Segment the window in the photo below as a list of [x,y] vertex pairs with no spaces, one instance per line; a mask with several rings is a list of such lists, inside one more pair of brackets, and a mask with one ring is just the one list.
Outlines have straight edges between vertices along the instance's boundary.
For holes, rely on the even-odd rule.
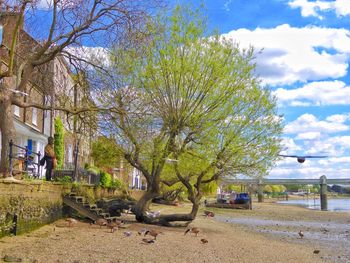
[[37,108],[33,108],[32,111],[32,124],[37,125]]
[[69,163],[73,163],[73,152],[72,145],[69,145],[68,148],[68,161]]
[[15,116],[20,117],[20,110],[18,106],[14,105],[14,114]]

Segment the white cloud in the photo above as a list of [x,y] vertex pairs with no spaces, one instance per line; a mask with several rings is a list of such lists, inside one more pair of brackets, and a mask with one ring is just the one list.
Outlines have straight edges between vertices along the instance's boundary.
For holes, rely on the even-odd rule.
[[286,24],[269,29],[259,28],[252,30],[242,29],[234,30],[222,36],[228,39],[232,39],[237,42],[243,47],[254,46],[257,51],[262,49],[261,53],[257,54],[257,72],[262,78],[265,83],[273,85],[278,84],[291,84],[297,81],[305,82],[311,80],[320,80],[326,78],[337,78],[347,75],[348,61],[350,53],[350,31],[345,29],[324,28],[313,26],[301,28],[292,27]]
[[288,2],[288,5],[292,8],[300,8],[301,10],[301,14],[303,17],[307,17],[312,16],[321,19],[325,18],[320,14],[323,12],[335,11],[336,15],[339,17],[346,16],[350,15],[350,1],[348,0],[323,1],[295,0]]
[[285,126],[284,131],[285,133],[290,134],[296,134],[314,132],[321,132],[324,134],[328,134],[340,132],[347,131],[350,129],[350,127],[341,122],[328,120],[322,121],[318,120],[314,115],[306,113],[298,117],[296,120],[289,123]]
[[[301,147],[296,144],[292,138],[284,137],[286,138],[282,138],[282,142],[281,142],[283,150],[284,149],[286,150],[284,151],[289,151],[293,152],[301,150]],[[283,153],[286,154],[288,153]]]
[[278,99],[279,104],[283,105],[296,106],[305,106],[340,105],[350,105],[350,86],[346,86],[345,82],[339,81],[321,81],[319,82],[312,82],[307,84],[300,88],[294,89],[288,89],[280,88],[273,92]]
[[303,133],[299,133],[296,138],[298,140],[314,140],[320,138],[321,134],[320,132],[307,132]]
[[348,113],[346,114],[338,114],[332,115],[326,118],[327,121],[342,123],[343,123],[348,120],[350,119],[350,114]]

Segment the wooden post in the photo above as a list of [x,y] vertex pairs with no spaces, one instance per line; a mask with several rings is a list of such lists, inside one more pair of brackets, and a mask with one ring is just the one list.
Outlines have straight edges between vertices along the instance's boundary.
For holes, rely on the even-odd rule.
[[327,206],[327,182],[325,174],[320,177],[320,197],[321,209],[322,211],[326,211],[328,209]]

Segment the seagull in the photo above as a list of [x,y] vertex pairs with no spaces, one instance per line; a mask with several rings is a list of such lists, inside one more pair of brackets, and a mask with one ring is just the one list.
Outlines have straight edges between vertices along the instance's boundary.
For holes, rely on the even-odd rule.
[[297,161],[300,163],[304,163],[306,159],[313,158],[326,158],[329,156],[305,156],[291,155],[287,155],[279,154],[278,156],[282,157],[286,157],[297,158]]

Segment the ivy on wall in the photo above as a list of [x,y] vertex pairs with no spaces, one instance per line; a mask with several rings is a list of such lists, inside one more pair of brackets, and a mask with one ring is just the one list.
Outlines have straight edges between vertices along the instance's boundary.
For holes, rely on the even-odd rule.
[[54,123],[55,132],[54,137],[54,149],[57,160],[57,169],[61,169],[63,168],[64,160],[64,127],[62,121],[60,117],[56,117]]

